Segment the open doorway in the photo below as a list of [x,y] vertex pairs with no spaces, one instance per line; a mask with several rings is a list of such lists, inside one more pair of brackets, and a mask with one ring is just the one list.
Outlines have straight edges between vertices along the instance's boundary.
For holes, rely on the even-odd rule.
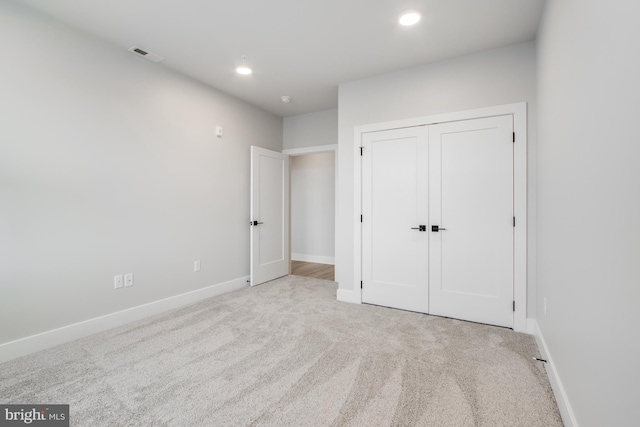
[[336,166],[335,151],[331,148],[329,152],[291,153],[290,165],[291,223],[291,274],[335,281],[335,204]]

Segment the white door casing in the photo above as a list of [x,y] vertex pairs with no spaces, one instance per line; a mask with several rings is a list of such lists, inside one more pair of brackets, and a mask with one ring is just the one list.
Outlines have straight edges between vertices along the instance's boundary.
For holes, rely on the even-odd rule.
[[290,269],[289,212],[289,155],[257,147],[251,145],[251,180],[250,225],[251,229],[250,260],[250,285],[254,286],[289,274]]
[[500,326],[513,327],[513,240],[514,232],[513,217],[513,118],[509,115],[503,116],[453,122],[429,126],[429,195],[430,217],[429,237],[430,241],[429,313],[433,314]]
[[360,154],[365,135],[374,132],[420,126],[507,115],[513,116],[513,210],[514,214],[513,243],[513,329],[519,332],[534,333],[527,318],[527,234],[528,230],[527,161],[527,102],[516,103],[407,119],[363,125],[354,127],[353,156],[353,207],[355,215],[353,215],[353,282],[340,282],[337,296],[337,300],[354,303],[362,303],[361,281],[363,276],[362,241],[363,237],[360,216],[362,209],[362,160]]
[[362,266],[362,302],[426,313],[428,309],[428,233],[423,229],[428,223],[427,175],[428,135],[426,126],[365,134],[363,140],[362,171]]
[[[338,173],[339,167],[338,144],[328,144],[326,145],[305,147],[288,149],[283,149],[282,153],[291,156],[289,157],[320,153],[333,153],[334,157],[334,179],[335,185],[334,189],[335,195],[334,204],[335,202],[334,224],[338,224],[339,220],[338,213],[338,202],[339,186]],[[338,275],[338,270],[335,273],[334,281],[339,283],[340,279]],[[334,254],[337,253],[335,246],[334,247]],[[335,264],[335,257],[334,262]]]
[[508,327],[513,327],[512,299],[513,295],[513,169],[512,119],[511,115],[368,133],[363,136],[362,169],[362,302]]

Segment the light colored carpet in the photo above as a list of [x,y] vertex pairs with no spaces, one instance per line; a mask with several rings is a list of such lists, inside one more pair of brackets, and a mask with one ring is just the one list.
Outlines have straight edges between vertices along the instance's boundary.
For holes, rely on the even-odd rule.
[[506,329],[368,305],[354,305],[336,301],[336,283],[292,275],[260,286],[229,293],[0,365],[0,403],[69,403],[73,426],[265,426],[562,426],[561,420],[542,363],[531,360],[538,352],[532,337]]

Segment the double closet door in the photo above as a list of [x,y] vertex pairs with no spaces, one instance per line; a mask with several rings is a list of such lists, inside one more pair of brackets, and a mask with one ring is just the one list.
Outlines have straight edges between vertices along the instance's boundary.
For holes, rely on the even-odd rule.
[[513,328],[514,205],[513,200],[513,115],[501,116],[368,133],[363,136],[362,178],[362,301],[367,303]]

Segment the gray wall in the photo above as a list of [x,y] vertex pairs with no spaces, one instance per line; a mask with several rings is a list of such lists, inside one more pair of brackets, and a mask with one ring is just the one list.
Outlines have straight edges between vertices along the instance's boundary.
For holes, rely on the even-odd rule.
[[528,184],[529,194],[528,303],[529,318],[535,313],[535,233],[536,107],[536,58],[535,43],[530,42],[402,71],[339,85],[339,188],[336,254],[336,273],[340,280],[340,289],[352,290],[354,284],[353,269],[353,220],[356,214],[353,210],[353,164],[355,152],[353,138],[354,126],[513,103],[524,101],[528,102],[529,179]]
[[[131,54],[123,48],[106,44],[9,2],[0,2],[0,119],[0,343],[248,275],[249,271],[249,146],[253,144],[280,151],[282,147],[282,119]],[[114,274],[135,273],[135,287],[113,290]],[[225,138],[216,140],[213,132],[216,124],[224,126]],[[193,261],[202,260],[202,272],[193,273]]]
[[289,149],[334,144],[338,143],[338,109],[332,109],[313,113],[287,117],[283,121],[283,149]]
[[291,157],[290,179],[291,195],[291,245],[292,259],[314,262],[333,263],[335,254],[335,169],[334,152],[328,152]]
[[[640,27],[637,22],[640,11],[639,2],[607,2],[571,0],[551,0],[547,3],[539,35],[538,72],[539,76],[538,213],[538,293],[537,320],[580,426],[637,426],[640,415],[638,387],[640,383],[640,219],[640,140],[637,126],[640,94]],[[548,300],[546,316],[544,312],[544,297]]]

